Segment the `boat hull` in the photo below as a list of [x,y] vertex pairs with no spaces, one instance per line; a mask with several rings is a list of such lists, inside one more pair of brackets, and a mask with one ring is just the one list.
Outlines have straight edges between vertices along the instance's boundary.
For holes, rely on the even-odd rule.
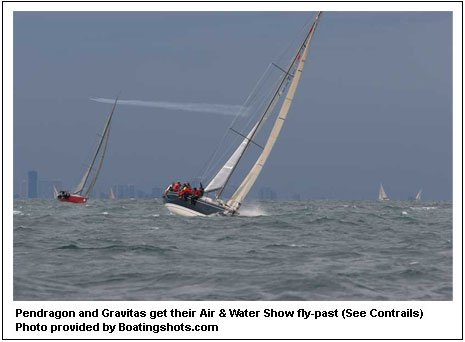
[[200,198],[194,201],[192,201],[190,197],[186,199],[178,197],[178,194],[175,192],[168,192],[163,198],[165,206],[171,213],[183,216],[187,216],[191,217],[196,216],[205,216],[218,214],[221,215],[230,215],[232,214],[229,208],[227,207],[206,199]]
[[88,198],[82,196],[76,195],[71,195],[67,198],[58,198],[59,201],[63,202],[78,203],[83,204],[81,203],[86,203]]

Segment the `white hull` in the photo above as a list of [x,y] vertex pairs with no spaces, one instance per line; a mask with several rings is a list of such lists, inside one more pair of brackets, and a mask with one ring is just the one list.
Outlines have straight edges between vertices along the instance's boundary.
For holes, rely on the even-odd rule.
[[187,217],[200,216],[207,216],[203,214],[193,210],[175,204],[169,203],[165,203],[165,207],[173,214],[177,214],[178,215]]

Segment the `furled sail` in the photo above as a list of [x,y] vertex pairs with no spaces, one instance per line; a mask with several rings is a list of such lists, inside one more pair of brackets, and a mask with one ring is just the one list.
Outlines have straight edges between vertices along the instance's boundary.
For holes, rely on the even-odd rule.
[[421,199],[422,193],[422,189],[420,189],[415,198],[416,201],[420,201]]
[[382,201],[389,200],[389,199],[384,189],[382,184],[380,184],[380,186],[378,200]]
[[281,109],[276,120],[266,143],[261,154],[249,173],[245,178],[239,187],[233,195],[228,201],[227,204],[237,210],[249,192],[263,168],[279,135],[292,103],[307,57],[312,37],[317,25],[321,12],[317,16],[306,38],[302,47],[304,48],[303,53],[297,57],[298,63],[296,71],[291,83],[286,97],[283,102]]
[[[118,96],[115,101],[114,105],[105,125],[100,139],[95,153],[91,163],[88,168],[86,172],[78,185],[73,194],[81,195],[82,192],[86,184],[101,148],[105,139],[105,144],[103,152],[102,151],[101,161],[96,174],[93,179],[96,180],[97,177],[100,170],[103,159],[106,149],[111,121],[118,99]],[[86,197],[89,192],[89,189],[86,193]],[[95,181],[92,182],[95,183]]]

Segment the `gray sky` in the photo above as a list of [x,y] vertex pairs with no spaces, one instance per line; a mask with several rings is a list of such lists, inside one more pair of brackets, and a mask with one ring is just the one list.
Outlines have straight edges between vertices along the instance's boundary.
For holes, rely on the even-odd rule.
[[[269,63],[293,39],[307,20],[316,16],[311,12],[14,12],[14,184],[16,193],[28,170],[36,169],[41,180],[62,180],[67,188],[74,188],[84,171],[112,105],[89,100],[92,98],[114,98],[119,91],[123,100],[201,104],[241,105]],[[425,199],[452,199],[452,12],[324,12],[313,41],[309,59],[286,124],[267,164],[254,188],[272,185],[284,198],[300,193],[310,197],[351,198],[376,198],[380,181],[393,199],[405,199],[423,188]],[[96,188],[106,192],[111,185],[130,183],[147,190],[154,186],[163,186],[174,179],[189,180],[199,173],[232,120],[230,115],[122,105],[117,107],[113,122],[108,153]]]

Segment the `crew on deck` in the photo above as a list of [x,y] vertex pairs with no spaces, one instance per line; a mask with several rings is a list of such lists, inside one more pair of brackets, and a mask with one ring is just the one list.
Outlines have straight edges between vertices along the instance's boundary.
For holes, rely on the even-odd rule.
[[176,182],[172,182],[172,184],[168,186],[163,195],[163,198],[167,196],[169,192],[173,192],[177,193],[178,197],[183,199],[187,201],[190,197],[192,205],[193,204],[195,204],[195,201],[200,198],[204,195],[204,189],[202,184],[201,183],[199,189],[195,188],[192,189],[190,183],[185,183],[181,185],[180,181]]
[[70,197],[70,193],[68,191],[64,190],[63,190],[61,191],[60,191],[57,197],[59,199],[68,199]]

